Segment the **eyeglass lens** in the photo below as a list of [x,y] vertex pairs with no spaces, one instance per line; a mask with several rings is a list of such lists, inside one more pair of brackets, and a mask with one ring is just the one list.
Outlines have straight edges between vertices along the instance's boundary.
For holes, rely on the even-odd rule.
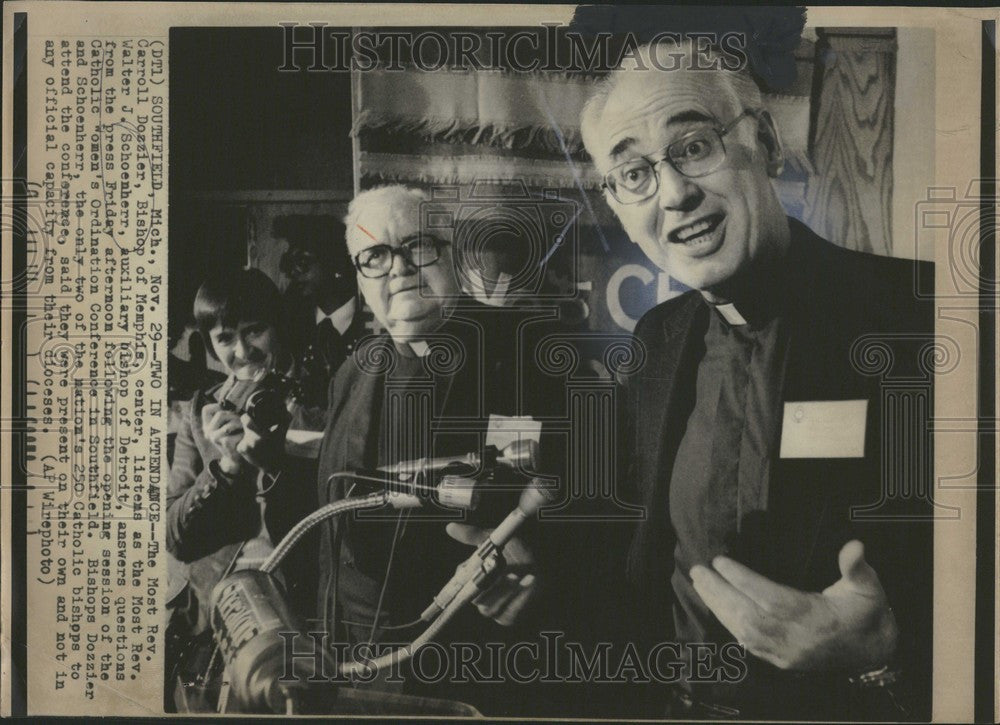
[[[689,177],[703,176],[715,170],[722,162],[725,156],[723,141],[715,129],[705,129],[691,133],[666,147],[664,158],[680,173]],[[658,179],[655,167],[659,161],[643,158],[638,158],[612,169],[605,179],[613,195],[621,202],[625,203],[642,200],[657,192]]]
[[398,247],[392,247],[388,245],[379,245],[363,250],[356,257],[357,264],[363,275],[378,277],[388,274],[392,266],[396,254],[403,256],[404,260],[416,267],[425,267],[437,261],[439,257],[439,250],[438,245],[431,237],[419,237],[405,242]]

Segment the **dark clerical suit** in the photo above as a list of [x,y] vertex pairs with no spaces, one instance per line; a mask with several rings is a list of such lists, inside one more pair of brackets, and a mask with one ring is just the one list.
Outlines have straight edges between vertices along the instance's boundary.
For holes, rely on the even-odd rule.
[[[515,310],[488,307],[466,300],[438,330],[427,337],[424,345],[395,344],[388,334],[361,339],[354,354],[338,371],[331,385],[328,419],[319,460],[318,488],[320,505],[343,498],[350,484],[330,476],[344,470],[368,469],[422,456],[458,455],[483,449],[491,415],[532,415],[540,395],[527,390],[523,405],[519,403],[516,324],[523,316]],[[349,643],[407,643],[427,625],[400,630],[390,629],[414,621],[453,574],[456,566],[472,553],[472,547],[456,542],[445,533],[446,521],[463,521],[462,514],[442,510],[404,514],[388,509],[376,512],[383,518],[346,517],[323,527],[320,550],[319,617],[336,637],[345,637]],[[501,693],[505,683],[495,683],[475,693],[451,685],[447,676],[437,686],[422,684],[406,668],[403,672],[407,692],[468,701],[487,712],[502,713],[517,707],[517,701]],[[518,628],[502,628],[468,607],[446,628],[444,642],[504,641],[517,634]],[[464,521],[481,526],[494,526],[517,504],[517,490],[484,496],[481,506]],[[378,627],[370,624],[378,612]],[[392,690],[392,682],[378,685]]]
[[[688,569],[723,553],[780,584],[817,593],[840,579],[837,554],[846,542],[856,537],[865,543],[866,558],[879,576],[900,627],[900,640],[892,666],[903,673],[891,696],[906,709],[898,710],[886,694],[864,691],[849,684],[850,672],[803,674],[784,672],[748,654],[746,676],[738,683],[697,683],[686,674],[682,702],[705,703],[709,707],[672,715],[696,717],[735,714],[745,718],[929,717],[932,570],[930,438],[932,305],[915,299],[916,275],[932,275],[930,265],[857,253],[830,244],[790,218],[791,246],[781,262],[755,271],[754,293],[726,308],[714,308],[695,290],[653,308],[636,326],[634,343],[644,348],[646,364],[622,381],[623,423],[632,447],[624,451],[623,481],[648,514],[633,533],[628,559],[628,576],[636,596],[627,614],[638,626],[638,635],[650,641],[708,642],[717,645],[733,640],[692,589]],[[833,429],[864,424],[863,450],[825,450],[815,436],[796,451],[797,426],[809,424],[808,416],[817,416]]]

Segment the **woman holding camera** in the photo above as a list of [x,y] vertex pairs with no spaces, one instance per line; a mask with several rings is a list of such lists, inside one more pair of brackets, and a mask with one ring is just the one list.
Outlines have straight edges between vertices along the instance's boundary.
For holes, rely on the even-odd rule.
[[[267,275],[253,268],[211,277],[197,291],[193,313],[210,354],[220,362],[228,377],[225,382],[197,393],[186,407],[176,441],[167,494],[167,547],[172,556],[187,565],[187,581],[199,604],[193,634],[208,630],[212,589],[224,576],[238,569],[258,567],[293,525],[315,509],[315,461],[285,454],[284,433],[298,408],[288,395],[294,365],[281,336],[287,330],[279,291]],[[302,541],[283,564],[281,572],[292,608],[306,618],[314,608],[315,546]]]

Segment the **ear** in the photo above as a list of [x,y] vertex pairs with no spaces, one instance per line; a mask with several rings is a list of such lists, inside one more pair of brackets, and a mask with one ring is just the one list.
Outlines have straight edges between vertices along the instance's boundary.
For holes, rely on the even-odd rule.
[[767,111],[761,111],[757,116],[758,123],[757,130],[757,140],[763,150],[765,155],[767,172],[770,177],[774,178],[781,174],[784,166],[784,156],[782,144],[777,129],[771,116]]

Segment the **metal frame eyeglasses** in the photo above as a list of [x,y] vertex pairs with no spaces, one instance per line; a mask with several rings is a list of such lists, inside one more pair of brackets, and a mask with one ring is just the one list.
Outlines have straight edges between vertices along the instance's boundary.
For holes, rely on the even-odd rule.
[[652,197],[658,192],[660,179],[656,166],[665,161],[681,175],[690,178],[702,177],[718,169],[725,162],[726,150],[723,138],[745,117],[758,117],[759,111],[747,109],[727,124],[705,127],[691,132],[665,146],[654,154],[629,160],[612,168],[603,178],[601,188],[606,189],[620,204],[632,204],[644,201]]

